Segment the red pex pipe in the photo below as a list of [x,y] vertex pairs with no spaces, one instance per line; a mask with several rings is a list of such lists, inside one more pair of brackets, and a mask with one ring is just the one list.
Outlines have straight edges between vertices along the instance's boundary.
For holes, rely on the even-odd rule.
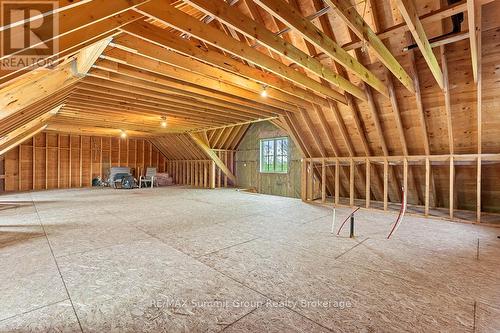
[[359,207],[355,209],[352,213],[348,215],[346,219],[344,220],[339,229],[336,235],[340,235],[339,234],[344,225],[354,213],[358,211],[361,207]]
[[387,235],[387,239],[391,239],[390,238],[396,229],[403,217],[406,210],[406,192],[403,188],[402,190],[402,202],[398,217],[397,217],[396,221],[393,226],[388,236]]

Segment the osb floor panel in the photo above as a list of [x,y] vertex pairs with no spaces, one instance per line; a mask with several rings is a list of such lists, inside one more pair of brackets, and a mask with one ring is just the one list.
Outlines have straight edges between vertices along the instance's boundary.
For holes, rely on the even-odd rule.
[[[303,203],[296,199],[250,194],[229,189],[205,190],[172,187],[155,189],[127,190],[96,189],[62,190],[0,196],[0,332],[54,331],[59,332],[218,332],[459,332],[500,332],[500,246],[500,229],[407,216],[392,240],[385,239],[397,213],[363,210],[356,214],[356,239],[347,238],[348,227],[340,238],[330,234],[332,209]],[[349,212],[348,208],[337,209],[337,225]]]

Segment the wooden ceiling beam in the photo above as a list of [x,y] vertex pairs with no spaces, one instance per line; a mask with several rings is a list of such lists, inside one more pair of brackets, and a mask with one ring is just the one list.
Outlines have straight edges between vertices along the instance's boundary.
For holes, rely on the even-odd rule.
[[[10,53],[1,55],[0,60],[16,55],[22,54],[31,49],[43,45],[52,44],[53,40],[63,35],[69,34],[77,30],[99,22],[113,16],[118,15],[130,9],[147,1],[148,0],[94,0],[78,6],[65,10],[64,13],[54,15],[48,18],[47,17],[37,20],[38,22],[32,23],[33,26],[39,25],[36,31],[38,39],[37,43],[34,43],[23,49]],[[26,29],[14,29],[11,33],[11,38],[23,40]],[[50,24],[42,24],[44,20],[57,20],[58,27],[55,35],[53,28]]]
[[317,60],[311,57],[290,43],[277,36],[270,31],[266,29],[265,25],[260,24],[242,14],[239,10],[224,3],[207,0],[185,0],[190,4],[202,11],[217,18],[242,33],[247,37],[256,39],[258,43],[262,44],[306,69],[318,76],[323,78],[335,86],[361,99],[365,98],[362,90],[349,81],[340,76],[328,67],[323,65]]
[[482,5],[476,2],[478,1],[471,0],[467,0],[467,15],[469,31],[470,47],[473,77],[475,83],[477,84],[478,80],[478,58],[478,27],[481,22],[476,22],[477,17],[477,12],[481,10],[479,7]]
[[92,91],[82,91],[82,87],[78,87],[76,91],[72,95],[74,97],[98,98],[108,102],[113,102],[118,105],[127,105],[144,108],[145,114],[162,116],[176,113],[174,114],[184,115],[187,120],[189,115],[197,115],[201,116],[205,115],[209,117],[223,119],[227,121],[241,121],[241,119],[253,119],[252,115],[237,115],[227,112],[226,113],[197,108],[182,108],[176,107],[166,104],[153,103],[146,100],[131,100],[126,97],[105,94]]
[[441,89],[444,90],[444,84],[442,71],[430,45],[421,21],[418,16],[414,0],[397,0],[397,4],[400,12],[408,26],[411,33],[430,69],[436,81]]
[[[52,131],[65,133],[77,135],[87,135],[106,136],[110,136],[119,138],[121,133],[120,129],[112,128],[101,127],[89,125],[84,125],[61,123],[53,120],[47,125],[46,130],[48,131]],[[138,130],[127,130],[126,132],[128,137],[137,137],[139,138],[156,136],[156,134],[149,133]]]
[[92,113],[91,108],[87,109],[82,107],[68,106],[66,105],[57,116],[52,120],[61,123],[66,122],[69,124],[87,124],[99,127],[106,127],[118,129],[128,129],[155,133],[160,135],[175,132],[182,132],[194,125],[190,122],[181,123],[172,121],[171,125],[165,129],[157,125],[150,122],[146,123],[128,118],[121,118],[113,114],[113,110],[107,110],[105,107],[103,111],[107,113],[106,115]]
[[[311,22],[307,20],[291,6],[282,0],[255,0],[256,3],[270,12],[284,22],[295,29],[301,35],[316,47],[324,52],[337,62],[346,68],[360,79],[368,84],[388,98],[388,91],[382,81],[377,78],[374,74],[361,64],[335,42],[319,29]],[[361,92],[361,90],[355,96],[363,100],[367,97]]]
[[0,145],[0,155],[3,155],[13,148],[21,144],[25,141],[31,138],[45,129],[48,126],[45,124],[40,124],[36,126],[21,133],[21,134],[2,145]]
[[[44,62],[48,65],[56,61],[61,57],[65,56],[69,56],[98,41],[117,33],[116,29],[124,25],[139,19],[143,17],[139,13],[132,11],[127,11],[90,25],[61,36],[55,39],[58,45],[57,53],[52,56],[48,55]],[[14,71],[8,70],[0,70],[0,77],[2,81],[18,76],[24,71],[34,69],[33,65],[27,65],[27,66]],[[19,53],[18,56],[25,55],[29,55],[30,50]]]
[[[220,93],[229,94],[239,99],[245,99],[251,101],[258,101],[263,105],[262,97],[259,93],[250,91],[228,83],[221,81],[186,70],[168,65],[148,58],[118,49],[114,49],[106,52],[103,56],[103,60],[99,60],[94,67],[101,68],[112,69],[106,61],[107,60],[117,62],[118,72],[122,72],[129,71],[126,66],[130,67],[137,70],[138,76],[145,71],[158,75],[166,76],[172,79],[184,81],[184,82],[201,87],[207,87]],[[265,101],[266,105],[272,106],[277,109],[277,113],[283,113],[282,109],[296,109],[291,105],[268,97]]]
[[356,9],[349,0],[324,0],[326,4],[332,7],[339,16],[358,37],[360,40],[364,40],[377,57],[410,92],[414,93],[415,91],[414,85],[412,80],[405,70],[381,40],[359,14]]
[[[429,24],[437,22],[463,12],[467,9],[466,4],[466,0],[463,0],[455,4],[450,5],[428,13],[419,17],[420,21],[424,24]],[[409,31],[408,25],[404,22],[399,24],[398,24],[377,33],[377,37],[382,40],[390,38],[398,38],[407,31]],[[352,41],[346,44],[341,47],[348,51],[361,48],[363,46],[363,42],[360,40],[358,41]]]
[[0,137],[0,147],[6,144],[10,141],[20,136],[25,132],[27,132],[33,128],[42,126],[46,124],[48,120],[56,114],[63,105],[60,105],[47,111],[31,120],[27,123],[4,135]]
[[[101,101],[92,102],[92,99],[87,99],[69,98],[67,101],[67,108],[77,109],[82,110],[96,110],[97,113],[105,111],[108,112],[113,112],[120,113],[127,112],[131,115],[133,115],[141,117],[145,117],[146,115],[142,108],[126,107],[121,106],[113,104],[106,103]],[[218,119],[203,117],[191,117],[188,119],[183,119],[180,117],[171,116],[171,125],[175,123],[175,122],[184,121],[193,125],[206,126],[207,123],[215,126],[227,123],[222,120]]]
[[[263,116],[268,116],[283,113],[282,109],[269,105],[264,105],[248,99],[244,99],[230,93],[222,88],[218,90],[210,89],[213,87],[196,84],[192,84],[183,80],[179,80],[171,76],[167,77],[150,71],[137,68],[107,60],[102,59],[96,63],[93,70],[88,75],[104,78],[110,77],[113,81],[118,74],[118,80],[123,76],[127,77],[127,81],[141,82],[147,82],[148,87],[152,84],[174,88],[183,92],[182,94],[196,93],[200,98],[209,97],[219,99],[243,106],[250,106],[243,109],[248,113],[254,113],[256,117]],[[189,77],[196,82],[196,77]],[[184,78],[178,78],[181,79],[188,79]]]
[[[306,107],[309,103],[307,101],[316,103],[322,105],[326,105],[328,101],[320,96],[295,85],[288,81],[274,74],[262,71],[234,59],[214,50],[209,49],[201,42],[195,39],[183,39],[170,32],[143,21],[139,21],[127,25],[122,28],[126,33],[145,40],[156,45],[170,49],[239,76],[242,76],[261,84],[269,86],[268,95],[273,98],[274,93],[273,88],[282,91],[290,97],[288,102]],[[126,36],[121,36],[116,39],[117,43],[126,43],[128,47],[133,40]]]
[[264,54],[241,42],[236,41],[219,30],[208,25],[201,23],[193,17],[169,5],[165,5],[162,0],[153,0],[148,3],[135,9],[141,13],[150,17],[154,18],[167,25],[178,30],[193,36],[215,47],[225,51],[274,73],[301,86],[312,90],[339,101],[345,104],[345,99],[342,94],[330,88],[325,86],[301,73],[286,66],[282,63]]
[[113,38],[107,37],[96,43],[79,51],[76,57],[75,71],[75,75],[80,76],[85,76],[91,68],[95,62],[101,55]]
[[19,9],[25,9],[29,17],[23,19],[15,22],[12,22],[8,25],[0,26],[0,31],[6,31],[15,27],[19,26],[24,25],[30,22],[33,22],[41,18],[46,17],[57,14],[61,15],[62,12],[84,4],[90,0],[56,0],[55,2],[56,4],[54,9],[43,12],[37,11],[32,11],[33,4],[27,1],[24,8],[21,6],[23,2],[19,2],[16,7]]
[[75,76],[72,68],[72,64],[69,63],[53,71],[47,72],[36,81],[32,81],[29,77],[22,81],[18,82],[14,85],[10,85],[0,89],[0,120],[10,116],[22,109],[44,98],[49,95],[53,94],[77,82],[80,78]]
[[272,88],[268,88],[268,96],[263,98],[260,94],[263,88],[261,84],[232,73],[223,70],[192,58],[173,52],[155,44],[146,41],[132,36],[125,36],[113,42],[113,45],[124,50],[132,50],[142,56],[148,57],[176,67],[210,77],[229,84],[255,93],[258,99],[262,103],[267,104],[270,99],[275,99],[288,104],[295,99],[295,97]]
[[54,94],[50,95],[39,101],[32,104],[7,118],[3,119],[0,123],[0,136],[11,131],[23,124],[30,121],[34,117],[43,113],[46,109],[50,109],[60,104],[64,103],[66,99],[71,92],[73,87],[69,87]]
[[[154,87],[146,88],[133,83],[120,82],[116,82],[94,77],[89,77],[79,83],[79,87],[108,93],[109,94],[114,94],[118,96],[124,93],[128,96],[136,98],[146,97],[173,107],[190,109],[195,108],[210,111],[217,111],[223,113],[239,113],[246,114],[246,108],[241,107],[240,105],[232,104],[220,101],[220,102],[207,98],[199,99],[192,95],[186,95],[176,94],[175,91],[170,92],[162,89],[154,89]],[[90,89],[88,85],[92,86]]]
[[447,126],[448,138],[449,150],[450,154],[454,154],[454,143],[453,124],[451,110],[451,99],[449,83],[448,74],[448,67],[446,53],[446,47],[441,45],[440,50],[441,61],[443,68],[443,79],[444,87],[443,85],[445,104],[445,112]]

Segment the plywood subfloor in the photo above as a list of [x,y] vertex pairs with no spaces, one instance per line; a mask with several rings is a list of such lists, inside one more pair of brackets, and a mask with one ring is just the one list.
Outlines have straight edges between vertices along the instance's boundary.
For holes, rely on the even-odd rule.
[[[495,332],[499,330],[500,294],[500,229],[412,217],[407,217],[392,240],[385,239],[396,213],[362,210],[356,216],[356,238],[334,237],[330,232],[332,216],[330,208],[306,204],[294,199],[246,193],[229,189],[203,190],[175,187],[170,188],[131,190],[92,189],[50,191],[0,196],[0,331],[125,332],[141,331],[188,332],[224,331],[231,332],[437,332]],[[337,221],[341,220],[350,209],[337,209]]]

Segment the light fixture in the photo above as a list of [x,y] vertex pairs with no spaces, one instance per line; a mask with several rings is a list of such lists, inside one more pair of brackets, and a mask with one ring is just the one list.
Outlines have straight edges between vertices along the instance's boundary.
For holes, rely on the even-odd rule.
[[127,137],[127,133],[123,130],[119,130],[121,131],[120,136],[123,140],[124,139]]
[[166,116],[162,116],[161,118],[161,122],[160,124],[162,128],[166,128],[167,126],[167,120]]
[[263,86],[263,88],[260,94],[261,96],[265,98],[266,97],[268,96],[267,90],[267,86]]

